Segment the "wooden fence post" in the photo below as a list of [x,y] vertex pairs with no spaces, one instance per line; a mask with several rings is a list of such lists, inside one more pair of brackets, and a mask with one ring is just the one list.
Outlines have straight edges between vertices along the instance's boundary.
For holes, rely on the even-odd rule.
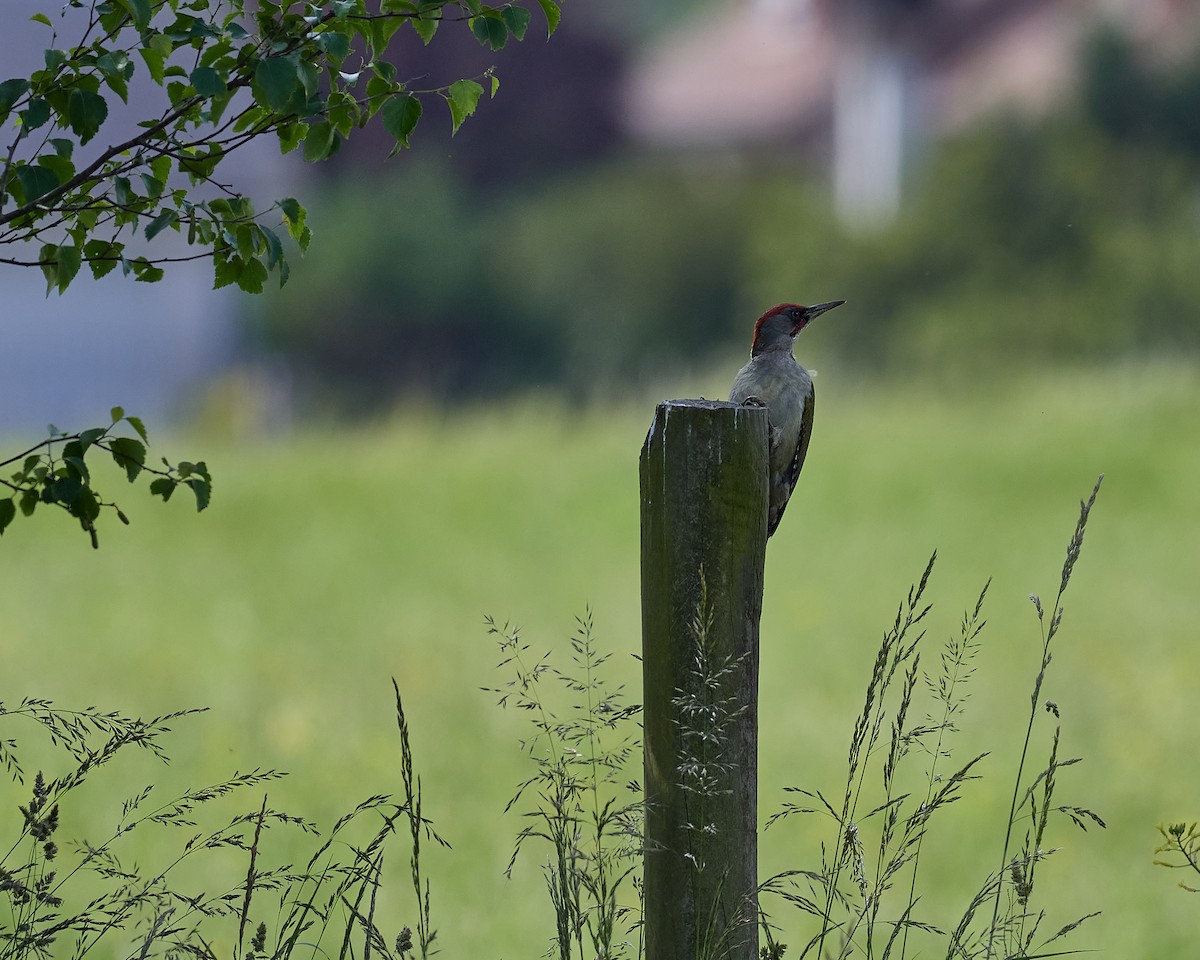
[[758,960],[757,871],[757,730],[758,646],[766,543],[768,426],[766,410],[710,401],[670,401],[659,405],[641,454],[641,535],[645,767],[645,960]]

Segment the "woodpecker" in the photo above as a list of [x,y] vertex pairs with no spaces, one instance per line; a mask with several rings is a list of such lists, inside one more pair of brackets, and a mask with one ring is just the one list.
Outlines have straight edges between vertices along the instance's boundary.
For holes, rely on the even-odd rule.
[[736,375],[730,393],[730,402],[765,406],[768,412],[769,432],[769,495],[767,536],[771,536],[778,526],[802,468],[811,436],[814,406],[814,389],[811,374],[793,358],[792,350],[797,335],[817,316],[846,302],[837,300],[810,306],[782,303],[763,314],[756,322],[750,360]]

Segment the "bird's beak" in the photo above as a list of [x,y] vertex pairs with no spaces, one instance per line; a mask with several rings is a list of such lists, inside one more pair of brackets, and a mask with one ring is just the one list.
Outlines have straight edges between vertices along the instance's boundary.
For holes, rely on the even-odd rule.
[[835,300],[807,307],[805,311],[805,319],[810,322],[821,314],[845,303],[845,300]]

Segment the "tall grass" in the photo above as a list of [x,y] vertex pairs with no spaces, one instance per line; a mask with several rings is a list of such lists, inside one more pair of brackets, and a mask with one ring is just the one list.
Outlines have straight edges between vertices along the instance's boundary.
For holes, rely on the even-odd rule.
[[[951,763],[950,739],[957,732],[983,629],[982,611],[990,580],[942,650],[936,673],[922,673],[920,651],[931,606],[924,600],[936,553],[905,597],[876,654],[861,712],[853,725],[842,797],[834,803],[819,789],[789,788],[804,800],[787,803],[767,821],[768,829],[796,814],[826,817],[834,827],[815,868],[786,870],[764,881],[762,894],[775,895],[816,920],[816,930],[800,949],[799,956],[891,958],[944,950],[947,958],[1033,957],[1061,950],[1057,942],[1097,912],[1073,920],[1046,937],[1041,930],[1047,911],[1033,904],[1041,863],[1055,851],[1046,846],[1052,815],[1060,815],[1081,828],[1106,825],[1091,809],[1055,802],[1059,772],[1080,760],[1060,758],[1059,705],[1039,702],[1063,615],[1062,601],[1080,553],[1088,520],[1102,477],[1082,505],[1049,619],[1036,595],[1032,597],[1042,632],[1041,657],[1032,685],[1029,711],[1016,768],[1009,812],[1001,831],[1000,866],[986,876],[952,927],[940,926],[921,912],[920,874],[930,866],[922,852],[926,838],[941,812],[960,799],[986,753]],[[1045,765],[1032,776],[1027,772],[1038,712],[1044,707],[1056,720]],[[912,719],[921,677],[933,708],[919,722]],[[783,952],[770,923],[763,924],[770,957]],[[924,769],[905,776],[916,756],[926,757]]]
[[[1182,869],[1200,875],[1200,832],[1195,821],[1190,823],[1180,822],[1167,825],[1159,824],[1157,828],[1164,841],[1155,851],[1155,864],[1170,869]],[[1200,893],[1200,888],[1192,886],[1183,881],[1178,881],[1179,888],[1192,893]],[[1172,856],[1178,859],[1161,859],[1162,855]]]
[[[0,957],[4,960],[102,956],[138,960],[159,957],[204,960],[284,960],[314,956],[391,960],[428,955],[435,936],[430,926],[428,887],[421,898],[419,858],[421,837],[439,839],[421,813],[420,786],[414,781],[407,725],[397,691],[404,802],[380,794],[366,798],[323,834],[313,823],[270,806],[267,793],[250,807],[242,798],[282,778],[278,771],[257,769],[159,801],[154,783],[135,790],[121,805],[110,836],[61,841],[61,825],[91,800],[85,788],[93,778],[121,776],[114,768],[135,747],[166,761],[163,740],[175,722],[203,711],[184,710],[146,720],[94,709],[66,710],[44,700],[26,699],[9,709],[0,703],[0,718],[9,734],[20,721],[42,736],[40,747],[15,734],[0,741],[0,757],[14,785],[25,785],[28,752],[63,771],[56,776],[37,770],[19,820],[5,819],[0,860]],[[402,820],[409,824],[418,935],[415,947],[408,927],[388,935],[376,918],[385,849]],[[311,840],[312,854],[302,866],[272,860],[275,832],[297,831]],[[150,831],[159,857],[155,864],[138,863],[125,857],[126,838]],[[227,883],[216,891],[196,885],[211,861]],[[217,812],[233,804],[237,813]]]
[[[999,938],[1006,956],[1014,956],[1013,950],[1028,950],[1044,914],[1028,912],[1038,865],[1048,853],[1042,848],[1050,811],[1063,813],[1084,830],[1089,822],[1105,827],[1104,820],[1086,808],[1065,806],[1051,807],[1058,769],[1077,763],[1079,759],[1059,760],[1058,753],[1061,731],[1059,707],[1054,701],[1046,701],[1043,708],[1056,718],[1048,765],[1029,781],[1025,781],[1025,768],[1044,681],[1052,660],[1051,644],[1061,624],[1063,613],[1062,601],[1081,551],[1088,518],[1103,480],[1101,474],[1087,500],[1082,502],[1076,528],[1068,546],[1060,582],[1048,624],[1040,597],[1031,594],[1042,635],[1042,656],[1031,694],[1028,720],[1017,769],[998,876],[1007,870],[1011,880],[1008,911],[1001,922],[1002,901],[1005,890],[1001,882],[995,882],[995,898],[987,949],[987,957],[995,955]],[[1010,860],[1009,855],[1019,811],[1028,808],[1029,823],[1023,837],[1020,853]],[[1062,929],[1045,943],[1053,942],[1088,916]]]
[[[641,788],[627,779],[632,759],[640,758],[636,721],[642,706],[625,703],[622,688],[607,685],[602,671],[610,655],[599,653],[590,612],[577,620],[578,628],[570,639],[570,667],[558,669],[551,652],[532,658],[517,629],[488,620],[488,632],[497,638],[502,658],[498,669],[512,674],[504,687],[491,689],[501,704],[527,712],[534,732],[520,743],[535,771],[518,786],[505,811],[520,809],[525,825],[520,828],[509,864],[509,873],[522,850],[537,840],[550,846],[542,868],[555,920],[554,952],[560,960],[642,956],[640,898],[637,880],[641,849]],[[565,694],[570,702],[561,706],[559,694]],[[621,899],[627,886],[633,900]],[[547,689],[547,678],[557,690]]]

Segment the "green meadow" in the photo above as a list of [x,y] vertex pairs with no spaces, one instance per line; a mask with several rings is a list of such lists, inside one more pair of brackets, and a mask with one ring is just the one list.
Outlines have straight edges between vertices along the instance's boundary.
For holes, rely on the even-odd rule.
[[[484,615],[519,625],[533,656],[552,649],[564,668],[575,617],[591,609],[612,679],[639,701],[638,453],[657,398],[701,392],[719,396],[722,381],[579,411],[534,398],[449,413],[423,407],[357,428],[305,427],[282,439],[234,440],[204,433],[152,436],[151,455],[207,460],[215,478],[211,509],[198,516],[183,493],[164,506],[112,476],[106,488],[133,520],[127,529],[106,517],[98,552],[65,516],[19,517],[0,542],[0,658],[6,704],[28,695],[148,716],[199,705],[211,711],[176,723],[166,768],[146,756],[96,773],[84,804],[62,812],[61,836],[99,836],[114,823],[122,800],[153,779],[164,793],[261,766],[291,773],[271,788],[271,803],[325,825],[370,794],[401,790],[390,677],[403,691],[427,815],[453,847],[423,857],[443,956],[516,959],[542,956],[554,931],[535,847],[504,877],[520,817],[503,807],[531,767],[517,744],[529,723],[480,689],[504,683]],[[1156,822],[1200,818],[1200,374],[1193,365],[1162,364],[1022,374],[971,385],[952,379],[889,385],[819,376],[814,440],[796,495],[768,551],[762,632],[760,810],[765,820],[792,784],[840,795],[849,738],[879,641],[910,585],[937,549],[922,665],[929,669],[990,576],[981,649],[954,752],[960,762],[988,750],[962,800],[944,812],[922,857],[925,919],[947,928],[998,859],[1042,639],[1029,593],[1052,603],[1081,500],[1104,473],[1042,695],[1062,711],[1062,755],[1084,760],[1060,772],[1057,801],[1096,810],[1109,827],[1083,833],[1062,817],[1050,833],[1058,850],[1039,875],[1047,934],[1088,911],[1103,910],[1064,944],[1114,957],[1180,958],[1200,943],[1199,900],[1174,886],[1182,876],[1152,865]],[[764,834],[762,872],[815,866],[829,823],[792,818]],[[405,852],[397,846],[384,910],[399,924],[413,922]],[[25,729],[0,731],[27,744],[26,769],[66,764]],[[800,916],[783,904],[768,904],[788,943],[806,940]],[[1039,710],[1032,769],[1048,754],[1053,718]],[[145,860],[172,834],[131,838]],[[221,801],[229,813],[258,808],[262,794]],[[5,804],[14,831],[24,792],[13,787]],[[240,883],[246,866],[231,864],[227,883]]]

